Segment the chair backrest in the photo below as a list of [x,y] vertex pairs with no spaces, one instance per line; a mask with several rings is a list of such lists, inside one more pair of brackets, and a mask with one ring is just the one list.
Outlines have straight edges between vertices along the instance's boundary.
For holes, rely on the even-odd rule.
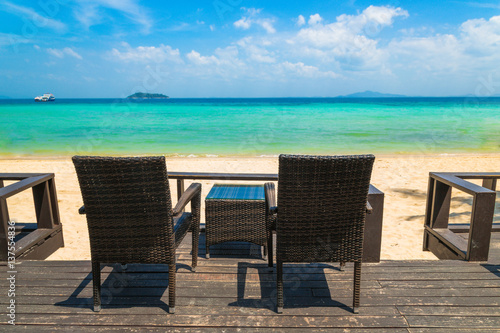
[[166,263],[173,252],[174,239],[172,221],[172,207],[166,165],[164,157],[100,157],[74,156],[73,160],[80,185],[87,219],[90,241],[92,259],[101,262],[148,263]]
[[280,155],[279,160],[277,233],[277,245],[278,257],[284,262],[318,262],[361,261],[366,204],[372,168],[375,157],[371,155],[331,156],[314,156]]

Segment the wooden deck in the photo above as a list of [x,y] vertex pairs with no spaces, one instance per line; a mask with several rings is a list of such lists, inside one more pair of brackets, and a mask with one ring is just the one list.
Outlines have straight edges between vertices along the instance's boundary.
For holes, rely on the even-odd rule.
[[204,259],[204,235],[202,234],[199,252],[201,256],[196,274],[190,271],[189,238],[184,241],[179,252],[176,315],[167,314],[168,293],[167,266],[128,265],[127,273],[122,273],[119,265],[104,267],[102,271],[103,291],[103,309],[99,314],[92,311],[91,267],[89,261],[25,261],[18,264],[16,278],[16,326],[7,325],[8,286],[6,266],[2,266],[0,277],[0,312],[2,317],[0,331],[18,332],[91,331],[102,332],[128,330],[134,331],[173,332],[264,332],[343,331],[347,329],[358,332],[443,332],[500,331],[500,235],[495,233],[490,262],[481,264],[458,261],[384,261],[379,264],[363,264],[360,315],[351,314],[353,266],[349,264],[342,273],[336,265],[285,265],[285,313],[279,316],[275,311],[275,273],[261,260],[258,246],[235,243],[211,247],[211,260]]

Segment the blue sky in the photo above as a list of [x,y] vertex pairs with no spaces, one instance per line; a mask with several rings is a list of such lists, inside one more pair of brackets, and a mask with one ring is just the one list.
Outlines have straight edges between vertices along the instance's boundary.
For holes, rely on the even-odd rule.
[[173,97],[330,97],[368,90],[415,96],[450,96],[467,95],[488,96],[500,94],[500,1],[352,1],[235,0],[179,1],[97,0],[46,0],[22,1],[8,0],[0,2],[0,95],[15,98],[30,98],[45,92],[52,92],[58,98],[108,98],[124,97],[138,91],[163,93]]

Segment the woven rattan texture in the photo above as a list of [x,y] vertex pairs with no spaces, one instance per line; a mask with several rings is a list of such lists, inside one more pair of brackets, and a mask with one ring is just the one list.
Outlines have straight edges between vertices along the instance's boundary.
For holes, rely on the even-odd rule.
[[175,309],[176,263],[175,250],[188,231],[192,231],[192,270],[197,266],[201,188],[201,184],[192,184],[186,193],[191,189],[190,196],[192,213],[183,213],[173,217],[169,185],[165,157],[96,157],[74,156],[73,160],[80,185],[86,213],[91,249],[93,285],[94,311],[101,311],[100,263],[153,263],[169,265],[169,312],[174,313]]
[[334,262],[361,261],[362,255],[363,236],[367,197],[374,158],[374,155],[335,156],[306,156],[280,155],[279,162],[277,232],[277,258],[283,262]]
[[278,210],[276,223],[277,237],[277,308],[280,313],[284,308],[283,275],[283,262],[341,262],[342,266],[347,261],[354,261],[353,306],[353,311],[357,313],[360,302],[360,289],[363,237],[367,198],[372,169],[375,157],[371,155],[337,156],[304,156],[280,155],[279,162],[278,201]]
[[265,246],[267,243],[268,229],[266,225],[265,214],[265,200],[242,200],[220,199],[211,199],[206,201],[206,245],[208,246],[229,241],[238,241],[251,242],[258,245]]
[[101,262],[154,263],[164,262],[168,263],[174,247],[174,238],[172,222],[172,208],[165,161],[165,157],[147,157],[129,158],[107,157],[74,157],[73,161],[77,172],[86,212],[91,246],[92,259]]

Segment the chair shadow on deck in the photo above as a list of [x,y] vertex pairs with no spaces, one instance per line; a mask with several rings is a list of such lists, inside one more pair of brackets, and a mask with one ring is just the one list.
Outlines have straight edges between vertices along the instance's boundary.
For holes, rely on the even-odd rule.
[[500,265],[498,264],[481,264],[481,266],[496,276],[500,278]]
[[[261,246],[249,242],[233,241],[229,241],[216,244],[210,246],[210,257],[209,261],[210,263],[213,259],[215,263],[217,259],[226,258],[233,258],[250,259],[264,259],[263,255],[263,251]],[[199,239],[199,249],[198,256],[202,258],[206,258],[206,233],[201,231]]]
[[[168,265],[163,265],[129,264],[126,270],[122,269],[120,264],[114,264],[112,265],[102,265],[101,270],[102,275],[105,268],[113,267],[112,271],[108,274],[101,287],[101,297],[104,311],[109,308],[156,307],[168,312],[168,304],[161,299],[168,296],[166,293],[169,284],[168,277]],[[93,309],[92,282],[92,272],[89,272],[69,297],[64,301],[54,304],[57,306],[76,308],[84,308]],[[190,266],[181,264],[177,264],[177,271],[180,268],[190,270]],[[84,296],[79,297],[85,289]]]
[[[287,299],[286,308],[330,307],[334,307],[345,308],[346,312],[350,313],[350,306],[332,299],[324,270],[331,270],[339,271],[339,268],[331,265],[314,263],[305,265],[285,265],[284,271],[285,275],[292,269],[294,273],[290,277],[284,281],[284,297]],[[237,301],[228,304],[228,306],[252,309],[269,309],[275,311],[276,307],[276,274],[275,267],[271,268],[265,263],[260,264],[244,262],[239,262],[237,270]],[[258,285],[259,283],[260,293],[252,287],[247,286],[253,278],[247,278],[247,276],[253,274],[250,270],[256,270],[259,277]],[[318,273],[321,269],[324,273]]]

